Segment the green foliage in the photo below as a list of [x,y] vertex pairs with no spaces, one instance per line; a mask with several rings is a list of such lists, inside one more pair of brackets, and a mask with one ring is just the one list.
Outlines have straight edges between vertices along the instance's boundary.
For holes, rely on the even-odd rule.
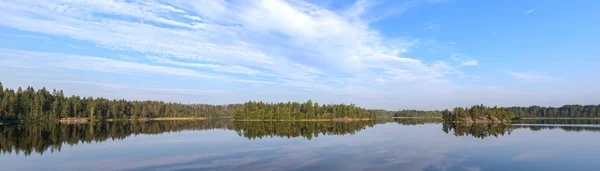
[[[42,121],[43,120],[55,120],[60,118],[77,117],[86,117],[92,120],[115,119],[126,119],[144,117],[152,118],[157,117],[208,117],[212,118],[225,117],[232,117],[233,111],[239,104],[221,105],[169,103],[160,101],[140,101],[110,100],[103,98],[82,97],[76,96],[65,97],[63,91],[54,90],[50,92],[43,88],[36,91],[33,87],[28,87],[24,90],[19,87],[17,91],[8,88],[4,90],[0,91],[0,120]],[[0,89],[3,88],[0,82]]]
[[374,113],[368,110],[358,107],[353,104],[348,105],[342,104],[324,105],[320,106],[317,102],[313,104],[310,100],[303,103],[292,102],[282,103],[267,103],[251,101],[243,104],[236,108],[236,109],[233,113],[234,119],[241,120],[292,120],[315,119],[353,118],[373,118],[375,117]]
[[458,107],[454,108],[453,111],[446,110],[442,111],[442,116],[445,121],[455,121],[476,120],[512,120],[516,116],[510,111],[505,108],[492,107],[487,107],[483,105],[477,105],[470,108],[466,108]]
[[595,117],[600,117],[600,105],[565,105],[561,107],[542,107],[538,106],[524,107],[510,107],[506,109],[512,112],[518,117],[584,117],[588,118]]

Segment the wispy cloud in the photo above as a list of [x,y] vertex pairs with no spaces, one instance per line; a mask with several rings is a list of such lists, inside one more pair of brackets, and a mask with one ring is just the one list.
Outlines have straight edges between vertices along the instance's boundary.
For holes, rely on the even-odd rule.
[[523,81],[531,82],[550,81],[555,80],[555,78],[548,75],[549,74],[537,72],[533,73],[528,73],[512,72],[508,72],[508,74],[514,77]]
[[219,76],[210,75],[192,70],[159,66],[145,64],[126,61],[122,61],[105,58],[97,57],[74,55],[56,53],[34,52],[6,49],[0,49],[0,59],[1,63],[10,63],[17,66],[26,65],[36,68],[54,68],[61,69],[84,70],[88,70],[102,72],[122,73],[131,74],[163,74],[185,76],[208,78],[214,78]]
[[67,80],[46,80],[44,81],[58,83],[71,84],[90,85],[94,86],[107,87],[105,88],[120,89],[127,88],[128,86],[126,85],[114,84],[98,82],[89,81],[85,81]]
[[476,60],[470,57],[463,54],[462,54],[455,53],[451,55],[451,58],[459,63],[460,66],[478,66],[479,64],[480,63]]
[[255,1],[136,1],[80,1],[50,0],[41,2],[27,1],[0,1],[0,26],[7,27],[37,34],[88,42],[97,45],[89,47],[129,55],[125,56],[96,56],[74,55],[67,52],[56,53],[21,51],[2,49],[0,56],[4,56],[0,65],[87,71],[150,76],[175,76],[208,80],[200,84],[222,85],[231,82],[266,85],[339,94],[343,93],[354,94],[380,93],[384,90],[401,91],[403,86],[427,84],[444,86],[452,83],[452,75],[461,75],[461,66],[474,66],[479,64],[475,59],[463,59],[459,62],[431,60],[423,60],[418,56],[409,56],[405,54],[420,44],[417,38],[391,38],[370,27],[370,22],[382,16],[399,13],[422,4],[438,3],[443,1],[415,0],[397,4],[382,12],[376,7],[389,6],[370,1],[358,1],[348,8],[337,11],[302,1],[259,0]]
[[525,14],[525,15],[529,15],[531,13],[535,11],[535,9],[530,9],[526,11]]
[[464,61],[459,65],[463,66],[476,66],[478,65],[478,61],[473,59],[469,59],[471,60]]
[[107,58],[87,56],[63,54],[59,53],[33,52],[6,49],[0,49],[0,66],[18,68],[32,68],[55,69],[61,69],[87,71],[103,72],[124,74],[143,75],[149,76],[155,74],[202,78],[203,79],[213,79],[225,81],[232,81],[244,83],[261,84],[272,84],[274,82],[257,80],[250,80],[241,78],[237,78],[223,75],[218,75],[200,72],[195,70],[180,68],[176,68],[156,65],[152,65],[128,61],[115,60]]
[[221,94],[227,92],[224,90],[219,90],[197,89],[171,88],[163,88],[154,86],[142,85],[134,85],[116,84],[100,82],[93,81],[71,80],[43,80],[46,82],[66,84],[86,85],[91,86],[97,86],[112,89],[118,89],[137,90],[150,91],[156,93],[178,94],[181,95],[210,95]]
[[[302,2],[269,1],[265,0],[239,4],[235,2],[218,1],[200,2],[178,2],[166,3],[147,1],[97,3],[90,1],[73,2],[47,1],[43,3],[23,2],[3,2],[2,9],[7,12],[0,19],[5,26],[41,33],[74,38],[93,42],[103,47],[119,50],[131,50],[152,55],[167,57],[157,62],[185,67],[207,68],[220,73],[240,73],[254,75],[263,71],[296,81],[314,82],[323,75],[343,73],[353,75],[360,75],[364,79],[390,72],[378,72],[382,69],[392,71],[396,69],[407,70],[413,80],[438,82],[445,79],[436,66],[438,61],[429,63],[401,56],[411,44],[392,45],[387,43],[379,33],[369,28],[368,24],[358,18],[342,15],[318,6]],[[113,15],[135,18],[148,21],[141,23],[136,20],[121,19],[107,16]],[[363,1],[358,1],[353,9],[360,13],[359,7],[368,9]],[[321,64],[316,69],[307,65],[313,60],[319,60]],[[180,70],[192,75],[207,76],[211,74]],[[190,60],[195,62],[178,62],[174,59]],[[473,61],[464,63],[468,65],[474,65]],[[303,58],[299,58],[294,54],[302,54]],[[49,5],[62,8],[47,8]],[[238,11],[232,13],[223,11]]]

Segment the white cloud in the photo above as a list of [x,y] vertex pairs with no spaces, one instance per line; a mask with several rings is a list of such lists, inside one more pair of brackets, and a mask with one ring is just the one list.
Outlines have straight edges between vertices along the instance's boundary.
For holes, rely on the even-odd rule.
[[525,15],[529,15],[531,13],[535,11],[535,9],[530,9],[526,11],[525,14]]
[[241,74],[254,75],[261,73],[260,71],[254,70],[246,67],[238,66],[234,66],[218,65],[214,64],[196,63],[191,63],[179,62],[173,61],[167,58],[159,57],[153,56],[155,57],[147,57],[150,59],[155,61],[156,62],[164,64],[170,64],[174,65],[187,67],[204,68],[212,69],[212,70],[220,72],[233,73]]
[[463,54],[455,53],[451,55],[451,58],[456,61],[459,62],[460,66],[478,66],[479,64],[480,63],[476,60],[470,57]]
[[459,65],[463,66],[476,66],[478,65],[478,61],[473,59],[469,59],[471,60],[464,61]]
[[518,79],[529,82],[551,81],[556,79],[550,76],[545,73],[528,73],[512,72],[508,72],[508,74]]
[[121,89],[126,88],[129,86],[117,84],[104,83],[100,82],[86,81],[66,80],[44,80],[44,81],[57,83],[70,84],[75,84],[88,85],[104,87],[108,88],[117,89]]
[[214,79],[226,81],[232,81],[244,83],[261,84],[273,84],[273,82],[257,80],[253,80],[243,79],[221,75],[216,75],[213,73],[205,73],[194,70],[181,68],[177,68],[146,64],[127,61],[123,61],[105,58],[88,56],[73,55],[57,53],[35,52],[5,49],[0,49],[0,66],[14,68],[27,68],[58,69],[104,72],[137,75],[144,75],[149,76],[155,74],[170,75],[188,77],[195,77],[205,79]]
[[25,65],[35,68],[55,68],[62,69],[85,70],[89,70],[101,72],[126,73],[129,74],[163,74],[185,76],[208,78],[214,78],[218,76],[209,75],[192,70],[185,69],[151,65],[132,62],[115,60],[111,59],[96,57],[74,55],[55,53],[34,52],[4,49],[0,49],[0,58],[4,64],[11,64],[4,67],[11,67],[10,65],[20,66]]
[[[32,65],[42,67],[149,75],[156,74],[183,76],[255,84],[260,84],[307,89],[335,94],[348,93],[352,95],[374,93],[383,93],[387,90],[399,92],[407,85],[434,84],[444,85],[453,83],[448,76],[462,74],[459,66],[473,66],[479,63],[471,58],[457,63],[421,60],[416,57],[405,56],[405,52],[418,45],[418,39],[397,39],[385,37],[369,26],[369,20],[363,17],[370,9],[380,4],[360,0],[347,11],[332,11],[320,6],[298,1],[261,0],[253,1],[182,1],[178,0],[165,3],[158,1],[94,1],[42,0],[36,1],[0,1],[0,25],[26,31],[86,41],[110,50],[140,53],[149,58],[140,58],[134,62],[95,57],[52,53],[11,51],[4,62],[13,62],[17,66]],[[400,8],[409,8],[426,1],[405,4]]]

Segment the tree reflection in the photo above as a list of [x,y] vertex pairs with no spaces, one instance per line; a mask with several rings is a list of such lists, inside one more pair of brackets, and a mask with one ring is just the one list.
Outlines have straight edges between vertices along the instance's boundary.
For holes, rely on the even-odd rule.
[[241,136],[252,139],[267,137],[283,137],[288,138],[301,137],[309,139],[309,140],[320,135],[338,135],[353,134],[368,127],[372,127],[375,123],[374,121],[341,122],[259,122],[249,122],[239,121],[234,123],[234,130]]
[[445,133],[449,134],[452,130],[455,136],[471,136],[482,139],[490,137],[494,137],[503,136],[506,134],[510,135],[510,134],[515,128],[515,126],[507,124],[486,124],[464,123],[444,123],[442,128]]
[[0,125],[0,149],[3,154],[9,154],[13,153],[28,156],[35,152],[42,155],[46,152],[51,152],[60,151],[63,145],[75,145],[83,143],[103,142],[109,140],[121,140],[133,135],[146,134],[160,134],[172,132],[177,132],[185,130],[208,130],[215,129],[234,130],[241,136],[253,139],[267,137],[301,137],[311,139],[320,135],[338,135],[353,134],[368,127],[372,127],[375,123],[374,121],[348,122],[246,122],[226,120],[190,120],[188,121],[159,121],[137,122],[92,122],[85,124],[62,124],[55,122],[24,124],[18,124]]
[[394,123],[395,122],[401,125],[416,125],[433,124],[437,124],[442,123],[443,120],[440,118],[402,118],[400,119],[394,119]]
[[227,120],[208,121],[191,120],[189,121],[159,121],[137,122],[93,122],[86,124],[60,124],[56,122],[37,123],[27,124],[18,124],[0,125],[0,149],[2,154],[9,153],[22,153],[27,156],[34,152],[43,155],[43,153],[48,151],[52,152],[56,151],[60,151],[63,145],[75,145],[82,143],[102,142],[107,140],[124,139],[132,135],[145,134],[159,134],[187,130],[232,129],[232,122]]
[[535,125],[517,125],[516,128],[523,129],[529,129],[533,131],[547,130],[551,130],[558,129],[568,132],[584,132],[582,131],[589,132],[600,132],[600,127],[596,126],[578,126],[558,125],[551,125],[547,126]]

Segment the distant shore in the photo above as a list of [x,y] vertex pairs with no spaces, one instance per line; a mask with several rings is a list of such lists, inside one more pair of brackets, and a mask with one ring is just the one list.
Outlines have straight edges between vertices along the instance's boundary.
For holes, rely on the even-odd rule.
[[442,119],[442,117],[392,117],[390,118],[401,119],[407,119],[414,118],[421,119],[419,118],[426,119]]

